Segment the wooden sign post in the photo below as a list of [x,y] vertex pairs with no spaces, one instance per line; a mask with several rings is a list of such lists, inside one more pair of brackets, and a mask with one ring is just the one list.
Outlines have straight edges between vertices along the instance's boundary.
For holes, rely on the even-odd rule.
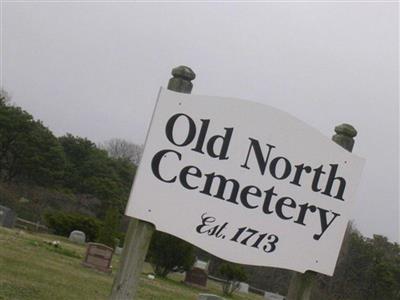
[[[295,273],[292,278],[290,284],[288,293],[287,300],[309,300],[311,296],[312,289],[316,280],[317,273],[312,271],[308,271],[304,273]],[[356,129],[352,125],[346,124],[342,124],[335,127],[336,134],[332,136],[332,140],[339,145],[351,153],[354,145],[354,138],[357,134]],[[341,249],[339,257],[343,254],[348,243],[346,243],[349,232],[350,231],[346,230]]]
[[[134,299],[137,292],[140,277],[152,235],[155,229],[153,225],[149,223],[133,218],[132,218],[129,225],[121,258],[120,268],[119,269],[114,280],[110,297],[111,300],[121,300]],[[168,89],[177,92],[189,94],[191,92],[193,85],[191,81],[195,79],[195,73],[188,67],[184,66],[180,66],[173,69],[172,72],[173,77],[169,80]]]

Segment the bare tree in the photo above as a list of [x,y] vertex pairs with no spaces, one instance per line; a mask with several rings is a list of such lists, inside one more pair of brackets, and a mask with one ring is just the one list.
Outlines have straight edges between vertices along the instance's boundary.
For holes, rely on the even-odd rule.
[[10,95],[6,90],[1,88],[0,91],[0,105],[4,105],[9,103],[10,101],[10,97],[11,99]]
[[116,158],[121,158],[130,160],[133,164],[138,165],[140,161],[143,151],[143,145],[138,145],[119,138],[115,138],[108,140],[101,144],[99,147],[107,151],[110,156]]

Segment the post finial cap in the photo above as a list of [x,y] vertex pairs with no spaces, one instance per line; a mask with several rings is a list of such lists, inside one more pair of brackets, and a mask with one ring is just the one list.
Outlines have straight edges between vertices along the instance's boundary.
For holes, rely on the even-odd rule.
[[171,70],[173,71],[171,72],[174,77],[176,77],[191,81],[192,80],[194,80],[196,76],[192,69],[186,66],[185,66],[181,65],[183,66],[179,66]]
[[344,124],[339,125],[335,127],[335,131],[338,135],[342,135],[347,136],[351,138],[355,137],[357,135],[357,131],[352,125],[344,123]]

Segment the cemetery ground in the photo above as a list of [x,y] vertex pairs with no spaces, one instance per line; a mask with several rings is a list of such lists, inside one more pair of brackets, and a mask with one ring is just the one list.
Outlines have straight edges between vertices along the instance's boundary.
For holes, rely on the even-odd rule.
[[[87,246],[70,243],[67,238],[46,234],[31,233],[15,229],[12,230],[0,227],[0,299],[30,300],[71,299],[87,300],[107,299],[110,292],[115,270],[119,263],[119,256],[115,255],[112,262],[113,270],[111,275],[99,272],[81,265]],[[211,293],[221,295],[221,285],[209,280],[207,290],[203,290],[182,284],[183,274],[173,274],[166,279],[157,278],[153,280],[148,279],[144,273],[151,273],[151,267],[147,264],[141,278],[141,284],[138,294],[140,299],[166,300],[173,299],[197,299],[198,293]],[[264,299],[260,295],[235,293],[232,299],[245,300]],[[60,241],[60,247],[55,247],[47,242]]]

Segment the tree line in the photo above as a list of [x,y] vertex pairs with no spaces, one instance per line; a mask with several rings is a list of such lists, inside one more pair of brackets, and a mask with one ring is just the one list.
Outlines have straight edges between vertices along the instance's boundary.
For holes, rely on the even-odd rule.
[[33,221],[41,220],[45,210],[52,209],[78,212],[100,218],[104,218],[108,207],[115,207],[122,215],[129,194],[136,168],[129,155],[117,155],[111,156],[107,151],[114,141],[109,141],[99,146],[88,139],[70,134],[57,137],[39,120],[35,120],[33,116],[19,107],[11,104],[4,90],[0,95],[0,199],[2,203],[12,206],[21,215]]

